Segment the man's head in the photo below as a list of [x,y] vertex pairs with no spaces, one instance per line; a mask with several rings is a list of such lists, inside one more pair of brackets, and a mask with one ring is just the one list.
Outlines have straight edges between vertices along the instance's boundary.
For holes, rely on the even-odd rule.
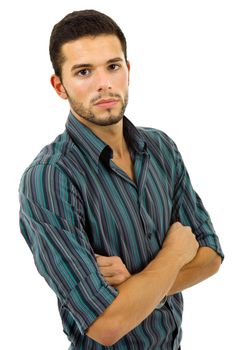
[[84,37],[89,36],[95,37],[102,34],[109,35],[114,35],[119,39],[126,62],[127,60],[127,45],[125,37],[119,26],[114,22],[111,18],[104,14],[94,10],[84,10],[80,11],[75,11],[67,15],[60,21],[54,26],[50,38],[50,43],[49,47],[50,57],[54,70],[55,74],[62,80],[62,66],[65,60],[64,54],[62,52],[62,46],[66,43],[77,40]]
[[113,20],[106,15],[93,10],[72,12],[54,26],[51,36],[50,43],[50,55],[55,73],[51,79],[52,84],[59,96],[69,101],[73,113],[80,119],[87,124],[91,122],[98,125],[109,125],[114,124],[121,120],[124,114],[128,99],[129,67],[126,51],[126,41],[124,35],[121,30]]

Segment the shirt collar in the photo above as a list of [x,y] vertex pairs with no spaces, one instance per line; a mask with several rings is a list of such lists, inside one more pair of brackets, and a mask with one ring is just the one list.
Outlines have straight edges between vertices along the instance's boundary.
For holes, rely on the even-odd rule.
[[[95,162],[97,167],[98,167],[100,156],[103,156],[108,158],[112,158],[113,154],[111,147],[107,144],[95,134],[87,127],[83,124],[70,112],[66,124],[66,129],[75,144],[84,148],[91,157]],[[147,146],[142,133],[131,123],[129,119],[124,116],[123,119],[123,130],[126,141],[128,145],[135,151],[140,154],[146,153]]]

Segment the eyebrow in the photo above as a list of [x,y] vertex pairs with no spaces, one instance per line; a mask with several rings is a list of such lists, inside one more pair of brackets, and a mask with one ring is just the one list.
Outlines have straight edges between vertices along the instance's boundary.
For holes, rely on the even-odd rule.
[[[77,69],[84,68],[90,68],[94,67],[94,65],[89,63],[82,63],[80,64],[76,64],[72,66],[71,71],[73,71]],[[123,61],[123,59],[119,57],[115,57],[117,58],[113,58],[107,61],[106,64],[109,64],[117,62]]]

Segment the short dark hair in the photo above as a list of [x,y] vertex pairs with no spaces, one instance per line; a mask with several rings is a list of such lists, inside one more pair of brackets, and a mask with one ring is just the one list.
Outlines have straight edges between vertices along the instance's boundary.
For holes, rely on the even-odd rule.
[[108,16],[100,12],[93,10],[82,10],[80,11],[75,11],[67,15],[53,27],[51,34],[50,39],[49,49],[50,57],[54,70],[55,74],[61,78],[62,68],[65,58],[62,54],[61,49],[64,44],[68,42],[76,40],[82,37],[89,36],[95,36],[103,34],[115,35],[119,38],[126,61],[127,61],[127,45],[125,37],[122,31],[115,21]]

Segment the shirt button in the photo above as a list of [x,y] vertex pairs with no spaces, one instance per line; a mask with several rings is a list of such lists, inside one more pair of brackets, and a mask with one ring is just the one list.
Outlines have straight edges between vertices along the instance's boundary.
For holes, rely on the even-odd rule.
[[152,233],[148,233],[147,237],[148,235],[148,239],[151,239],[152,237]]

